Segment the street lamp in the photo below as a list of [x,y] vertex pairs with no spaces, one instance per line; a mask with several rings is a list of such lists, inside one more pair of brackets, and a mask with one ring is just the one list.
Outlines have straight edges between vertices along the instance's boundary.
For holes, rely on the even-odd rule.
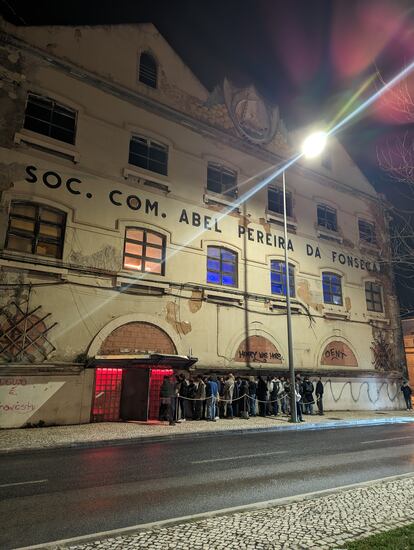
[[[288,355],[291,401],[291,423],[298,423],[297,415],[295,389],[295,374],[293,356],[292,325],[291,320],[290,287],[289,273],[288,252],[287,218],[286,207],[286,180],[285,169],[282,173],[283,195],[283,207],[284,237],[285,269],[287,318]],[[327,135],[325,132],[317,132],[307,137],[304,142],[302,148],[302,154],[308,158],[313,158],[320,154],[326,145]]]

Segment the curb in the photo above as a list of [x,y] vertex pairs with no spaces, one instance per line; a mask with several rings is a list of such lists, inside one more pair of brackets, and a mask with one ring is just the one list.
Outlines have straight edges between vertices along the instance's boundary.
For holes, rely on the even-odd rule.
[[24,448],[12,448],[0,449],[0,455],[23,454],[37,452],[46,452],[51,450],[68,449],[97,448],[112,446],[119,446],[132,445],[142,443],[157,443],[165,441],[172,441],[204,438],[231,435],[245,435],[253,433],[265,433],[281,431],[301,431],[320,430],[338,428],[346,428],[356,426],[366,426],[392,424],[407,423],[414,423],[414,417],[392,417],[390,418],[349,420],[331,421],[320,423],[293,424],[258,428],[243,428],[204,432],[192,432],[180,434],[158,435],[144,435],[131,438],[115,439],[109,439],[97,441],[83,441],[63,443],[58,443],[54,445]]

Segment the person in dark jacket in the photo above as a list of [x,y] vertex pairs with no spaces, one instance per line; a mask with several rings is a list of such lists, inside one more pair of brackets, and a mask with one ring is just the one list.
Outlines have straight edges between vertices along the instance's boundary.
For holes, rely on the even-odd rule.
[[248,390],[249,400],[249,412],[250,416],[256,416],[256,400],[257,388],[257,384],[253,376],[249,376]]
[[264,380],[262,376],[258,376],[257,391],[257,396],[259,407],[259,414],[260,416],[264,417],[266,416],[267,394],[267,383],[265,379]]
[[407,410],[411,410],[412,408],[412,401],[411,397],[412,395],[412,390],[407,381],[405,381],[401,387],[401,390],[403,394],[406,404]]
[[201,375],[197,375],[195,384],[196,386],[195,396],[194,419],[196,420],[200,420],[203,418],[206,393],[206,386]]
[[249,419],[249,407],[250,409],[249,399],[248,394],[249,396],[249,384],[246,378],[241,380],[240,391],[240,397],[241,397],[239,406],[240,416],[245,419]]
[[318,412],[319,415],[324,415],[323,406],[323,401],[324,387],[320,377],[319,378],[316,387],[315,393],[317,402]]
[[[175,378],[172,374],[171,376],[165,376],[162,384],[160,390],[160,399],[161,403],[160,410],[160,420],[164,419],[168,420],[170,425],[175,425],[176,397],[176,387]],[[162,414],[161,411],[161,406],[162,408]]]
[[303,401],[305,410],[305,414],[313,415],[313,405],[314,399],[313,397],[314,387],[308,376],[305,376],[302,386],[303,396]]

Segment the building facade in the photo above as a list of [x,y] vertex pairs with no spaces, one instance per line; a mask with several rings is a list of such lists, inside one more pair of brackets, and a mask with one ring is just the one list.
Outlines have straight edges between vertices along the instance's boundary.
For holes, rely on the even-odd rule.
[[[277,109],[262,99],[253,86],[240,89],[228,81],[209,93],[151,24],[102,27],[17,27],[1,22],[2,120],[0,151],[0,279],[1,296],[0,343],[0,425],[4,427],[157,417],[159,385],[165,372],[236,372],[242,374],[287,373],[286,290],[281,181],[276,169],[296,154],[302,135],[287,133]],[[325,384],[325,405],[329,410],[398,408],[402,405],[398,390],[404,362],[396,297],[389,265],[390,252],[386,220],[380,198],[337,141],[332,139],[323,158],[293,163],[286,172],[289,264],[288,273],[291,289],[295,370],[322,378]]]

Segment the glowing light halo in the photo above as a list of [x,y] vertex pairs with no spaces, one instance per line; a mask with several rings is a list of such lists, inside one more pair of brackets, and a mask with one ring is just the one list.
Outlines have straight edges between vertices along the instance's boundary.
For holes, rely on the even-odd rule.
[[320,154],[323,150],[325,148],[328,135],[325,131],[318,131],[309,135],[304,141],[302,145],[302,152],[306,158],[314,158]]
[[[414,69],[414,59],[410,64],[370,97],[366,100],[358,107],[327,132],[327,136],[336,134],[342,127],[359,114],[385,93],[385,92],[404,78]],[[304,156],[303,151],[287,160],[285,164],[278,168],[263,180],[257,184],[249,191],[242,195],[233,205],[226,208],[218,218],[219,221],[239,207],[250,198],[271,181],[282,173]],[[175,250],[168,256],[168,260],[205,232],[206,231],[203,227],[197,234]],[[95,313],[116,297],[117,294],[105,300],[101,301],[97,306],[89,311],[88,317]],[[73,322],[67,328],[58,335],[64,334],[82,321],[85,322],[83,318]],[[135,281],[145,279],[148,274],[143,272],[140,277],[134,277]],[[134,281],[129,285],[125,285],[126,288],[133,285]],[[245,183],[254,177],[250,177]],[[167,258],[162,261],[165,262]]]

